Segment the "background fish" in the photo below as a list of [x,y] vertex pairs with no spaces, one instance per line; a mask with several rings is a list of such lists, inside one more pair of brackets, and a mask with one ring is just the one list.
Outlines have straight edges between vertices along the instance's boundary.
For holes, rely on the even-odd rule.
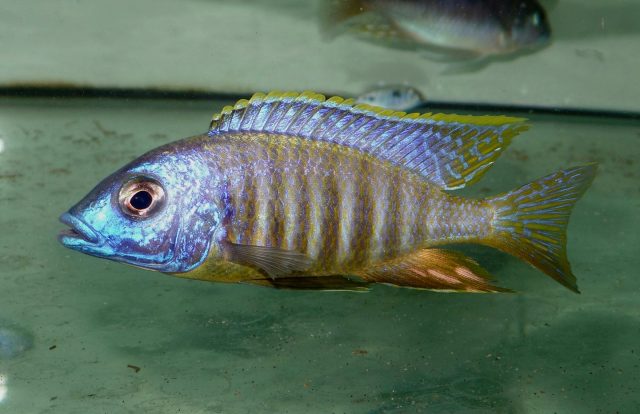
[[405,84],[391,85],[380,84],[368,89],[368,90],[356,98],[356,103],[363,103],[401,111],[406,111],[414,109],[426,102],[425,96],[416,88]]
[[301,94],[272,92],[241,101],[214,116],[209,132],[154,149],[108,177],[60,219],[72,228],[59,235],[64,246],[89,254],[187,278],[227,282],[242,282],[287,288],[360,290],[375,282],[418,288],[449,291],[491,292],[504,290],[488,283],[488,273],[470,258],[438,246],[451,243],[472,242],[496,247],[529,262],[572,290],[578,290],[565,253],[565,232],[570,210],[594,178],[595,165],[571,168],[547,176],[511,192],[478,201],[449,195],[444,190],[459,189],[480,179],[515,135],[527,129],[523,119],[510,117],[407,114],[365,105],[354,105],[354,101],[307,92]]
[[346,30],[357,33],[367,38],[403,47],[417,46],[424,50],[428,57],[445,60],[460,59],[477,59],[484,56],[508,54],[519,50],[539,48],[549,43],[551,30],[543,7],[534,0],[488,0],[484,1],[468,0],[330,0],[327,5],[324,24],[326,32],[334,35]]

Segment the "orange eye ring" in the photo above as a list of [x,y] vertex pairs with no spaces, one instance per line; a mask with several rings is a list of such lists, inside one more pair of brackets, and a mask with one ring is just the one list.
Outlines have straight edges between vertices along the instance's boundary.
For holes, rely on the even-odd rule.
[[118,199],[120,207],[124,213],[130,216],[138,218],[147,218],[156,211],[162,205],[165,198],[165,192],[163,188],[157,181],[144,177],[129,181],[124,184],[120,190]]

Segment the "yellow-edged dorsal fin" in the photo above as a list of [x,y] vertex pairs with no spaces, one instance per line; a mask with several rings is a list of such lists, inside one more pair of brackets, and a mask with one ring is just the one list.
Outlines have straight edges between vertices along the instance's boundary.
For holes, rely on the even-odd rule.
[[334,97],[327,99],[323,95],[310,91],[300,93],[275,91],[267,94],[258,93],[249,99],[240,100],[233,106],[228,106],[213,117],[209,132],[210,136],[225,133],[257,132],[293,136],[314,140],[334,143],[353,148],[419,174],[432,183],[448,190],[461,188],[478,180],[487,170],[516,135],[528,129],[525,119],[505,116],[481,116],[427,113],[423,114],[399,112],[365,104],[356,104],[353,99]]

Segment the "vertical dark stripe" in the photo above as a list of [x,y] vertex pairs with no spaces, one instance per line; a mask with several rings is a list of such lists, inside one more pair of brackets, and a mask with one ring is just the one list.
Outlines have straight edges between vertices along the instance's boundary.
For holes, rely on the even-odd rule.
[[242,236],[239,242],[248,244],[252,244],[254,233],[254,227],[256,207],[255,174],[255,167],[254,163],[248,161],[248,156],[246,157],[242,157],[244,164],[243,170],[242,191],[239,197],[241,201],[240,208],[242,212],[241,217],[243,218],[238,217],[239,221],[243,225]]
[[297,250],[308,253],[308,236],[311,223],[311,216],[312,210],[311,199],[309,193],[309,175],[308,171],[309,163],[309,155],[302,141],[298,140],[296,147],[297,151],[297,157],[298,161],[296,169],[292,173],[296,175],[296,182],[299,186],[291,191],[298,191],[298,195],[292,199],[298,203],[297,224],[297,233],[293,239],[298,241],[296,242]]
[[417,201],[419,210],[418,213],[416,242],[421,244],[427,241],[429,236],[429,229],[430,201],[433,197],[429,186],[421,182],[417,187],[421,194],[419,201]]
[[337,177],[341,172],[336,168],[345,163],[341,162],[342,153],[334,153],[332,157],[327,157],[323,170],[327,171],[325,176],[321,178],[320,189],[323,193],[324,200],[323,205],[319,207],[321,219],[321,228],[320,233],[321,237],[320,250],[320,257],[322,257],[328,268],[334,267],[337,263],[337,252],[339,232],[339,202],[340,198],[338,193],[339,189],[338,184]]
[[400,200],[402,189],[402,171],[398,168],[394,168],[391,173],[393,177],[389,194],[389,221],[386,227],[388,244],[387,245],[387,257],[393,256],[399,249],[399,245],[401,238],[402,225],[403,223],[402,210]]
[[271,188],[270,195],[269,209],[270,213],[270,230],[268,235],[271,246],[281,247],[284,238],[285,220],[285,206],[287,195],[285,188],[286,182],[285,171],[283,167],[288,161],[288,148],[281,145],[275,142],[270,142],[269,148],[271,171],[270,170],[271,179],[269,184]]
[[351,260],[355,266],[363,265],[368,262],[369,257],[370,245],[373,229],[373,213],[376,201],[373,197],[372,187],[378,178],[374,178],[372,173],[370,160],[364,157],[360,157],[356,161],[357,165],[356,176],[357,180],[356,185],[354,208],[353,215],[355,222],[352,227]]
[[286,168],[281,168],[281,191],[282,197],[281,201],[282,211],[282,222],[279,246],[284,249],[300,251],[295,243],[297,232],[298,220],[296,214],[296,209],[297,203],[295,203],[296,194],[294,189],[296,188],[296,176],[295,171],[291,171],[291,164],[293,161],[291,157],[294,157],[296,149],[291,143],[281,150],[282,162]]

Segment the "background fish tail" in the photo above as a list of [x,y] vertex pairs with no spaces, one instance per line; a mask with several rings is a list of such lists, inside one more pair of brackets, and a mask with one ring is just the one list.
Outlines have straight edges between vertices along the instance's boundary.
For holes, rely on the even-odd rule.
[[559,171],[541,178],[518,189],[489,199],[496,209],[496,214],[494,218],[492,236],[485,243],[520,258],[546,273],[560,283],[573,291],[578,292],[576,279],[571,270],[566,253],[566,229],[572,208],[591,183],[598,167],[594,164]]
[[325,35],[330,38],[335,37],[349,28],[356,18],[365,12],[364,0],[325,0],[323,5],[324,7],[322,11],[322,26]]

